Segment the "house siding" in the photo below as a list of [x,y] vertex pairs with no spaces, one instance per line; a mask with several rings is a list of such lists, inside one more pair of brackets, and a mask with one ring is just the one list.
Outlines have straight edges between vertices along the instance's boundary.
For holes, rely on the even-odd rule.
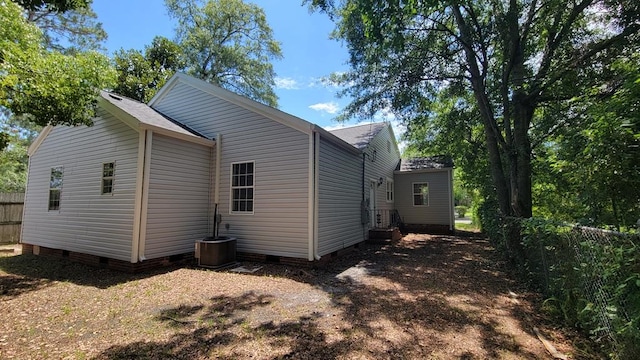
[[193,251],[195,242],[208,235],[210,208],[210,171],[211,151],[210,147],[187,142],[153,133],[150,165],[146,233],[144,256],[149,259],[191,252]]
[[[396,172],[395,182],[396,196],[396,206],[404,223],[408,224],[451,225],[451,211],[450,204],[451,202],[449,169],[445,170],[437,170],[426,172],[422,171],[414,172]],[[412,184],[429,182],[429,206],[414,206]]]
[[[155,109],[195,130],[209,138],[214,138],[221,133],[222,139],[215,145],[221,148],[219,209],[222,215],[220,234],[238,237],[238,252],[302,258],[308,257],[309,166],[309,152],[310,136],[283,124],[182,82],[179,82],[160,99],[152,104]],[[255,161],[254,214],[231,214],[229,210],[230,194],[230,172],[232,163]]]
[[319,170],[318,242],[318,249],[320,257],[364,240],[363,229],[361,222],[361,214],[362,188],[361,184],[362,172],[362,156],[350,153],[321,137],[320,139]]
[[[376,199],[375,210],[393,210],[395,206],[394,202],[386,202],[386,186],[387,178],[394,179],[394,171],[397,167],[400,160],[400,155],[397,149],[396,142],[393,138],[389,126],[386,126],[372,139],[369,145],[365,150],[368,154],[372,154],[375,149],[377,158],[372,162],[370,157],[366,157],[365,174],[365,194],[368,199],[369,191],[370,181],[375,181],[381,177],[383,178],[383,183],[376,187],[375,192]],[[372,225],[375,225],[375,218],[371,218]],[[398,186],[394,181],[395,189]],[[386,146],[389,141],[389,147]]]
[[[129,261],[133,229],[134,197],[136,180],[138,133],[104,110],[100,109],[92,127],[54,127],[30,159],[23,225],[22,242],[24,243]],[[49,184],[51,167],[64,166],[60,206],[59,210],[48,211]],[[101,196],[102,163],[116,162],[113,194]]]

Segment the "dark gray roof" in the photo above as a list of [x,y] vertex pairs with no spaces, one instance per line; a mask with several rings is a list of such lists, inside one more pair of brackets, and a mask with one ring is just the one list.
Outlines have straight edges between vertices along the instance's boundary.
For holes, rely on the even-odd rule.
[[452,159],[448,157],[444,156],[432,156],[434,157],[429,157],[406,159],[402,159],[398,169],[401,171],[408,171],[430,169],[436,169],[453,168],[454,166]]
[[380,132],[387,124],[382,122],[380,123],[373,123],[338,129],[330,131],[330,133],[359,149],[364,149],[368,145],[372,138]]
[[182,124],[164,115],[145,104],[132,99],[105,91],[101,91],[101,95],[104,99],[130,115],[142,123],[161,128],[175,132],[200,138],[205,138],[204,136]]

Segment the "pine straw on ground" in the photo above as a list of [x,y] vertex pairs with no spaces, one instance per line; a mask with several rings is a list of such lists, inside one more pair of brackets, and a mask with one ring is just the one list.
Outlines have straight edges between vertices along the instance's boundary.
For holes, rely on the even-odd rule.
[[245,267],[263,266],[253,274],[217,272],[195,268],[177,268],[139,275],[132,275],[87,267],[59,259],[20,255],[0,257],[0,359],[393,359],[552,359],[534,332],[534,326],[562,352],[571,355],[574,351],[564,333],[538,314],[539,297],[524,290],[506,274],[490,245],[482,238],[409,234],[398,243],[389,245],[365,245],[319,269],[301,269],[285,265],[244,263]]

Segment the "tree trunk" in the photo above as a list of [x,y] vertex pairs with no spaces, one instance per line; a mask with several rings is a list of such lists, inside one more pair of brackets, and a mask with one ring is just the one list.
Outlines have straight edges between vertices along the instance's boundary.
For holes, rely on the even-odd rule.
[[534,106],[530,104],[523,102],[521,96],[517,94],[514,97],[514,137],[515,163],[511,166],[515,166],[516,172],[514,182],[516,188],[511,190],[513,192],[512,203],[514,215],[518,217],[528,218],[532,216],[532,183],[531,179],[532,175],[531,162],[531,148],[528,131],[530,122],[533,115]]

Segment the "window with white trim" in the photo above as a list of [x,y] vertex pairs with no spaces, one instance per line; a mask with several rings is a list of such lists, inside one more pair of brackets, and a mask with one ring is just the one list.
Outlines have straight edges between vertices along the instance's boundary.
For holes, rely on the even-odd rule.
[[387,178],[386,183],[386,201],[389,202],[393,202],[394,200],[394,182],[391,180]]
[[114,181],[115,171],[115,162],[103,163],[102,175],[101,190],[101,194],[112,194],[113,192]]
[[429,187],[428,183],[413,183],[413,206],[429,206]]
[[254,209],[254,174],[255,162],[234,163],[231,164],[231,202],[230,207],[231,213],[241,213],[252,214]]
[[63,180],[63,166],[51,168],[50,181],[49,193],[48,206],[48,210],[59,210],[60,206],[61,192]]

